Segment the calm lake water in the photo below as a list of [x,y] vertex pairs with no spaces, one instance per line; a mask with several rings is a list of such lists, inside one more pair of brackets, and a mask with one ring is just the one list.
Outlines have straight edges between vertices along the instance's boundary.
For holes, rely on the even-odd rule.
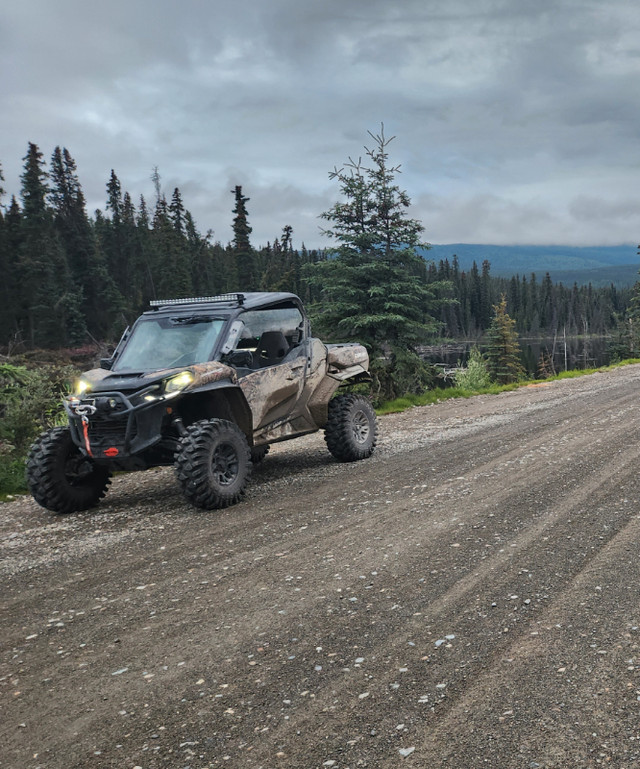
[[[529,375],[533,377],[537,372],[541,353],[552,358],[556,373],[567,370],[599,367],[610,363],[609,337],[589,337],[567,338],[566,342],[561,338],[555,339],[555,348],[553,338],[544,339],[528,339],[520,337],[519,340],[522,364]],[[420,353],[424,359],[433,363],[443,363],[450,367],[466,363],[470,349],[477,343],[471,342],[461,342],[420,347]],[[479,344],[480,351],[484,351],[483,345]]]

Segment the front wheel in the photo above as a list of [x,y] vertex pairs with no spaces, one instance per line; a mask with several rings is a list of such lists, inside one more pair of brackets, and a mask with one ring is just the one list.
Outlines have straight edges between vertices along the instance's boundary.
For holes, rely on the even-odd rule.
[[68,427],[55,427],[38,438],[31,447],[26,466],[27,483],[34,498],[40,505],[55,513],[67,513],[85,510],[95,506],[105,494],[110,481],[110,472],[107,468],[97,465],[74,444]]
[[238,502],[244,494],[251,474],[252,466],[249,447],[245,435],[234,423],[217,419],[198,421],[189,427],[186,434],[181,440],[175,456],[175,470],[184,495],[195,506],[205,509],[223,508]]
[[377,443],[377,424],[375,412],[369,401],[364,397],[353,394],[345,394],[336,397],[329,402],[328,413],[328,419],[325,429],[325,440],[329,450],[334,457],[340,461],[346,462],[359,460],[371,456]]

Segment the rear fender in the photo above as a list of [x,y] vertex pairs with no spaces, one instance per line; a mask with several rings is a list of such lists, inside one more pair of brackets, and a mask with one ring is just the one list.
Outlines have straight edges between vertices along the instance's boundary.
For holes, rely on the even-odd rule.
[[341,381],[357,377],[359,381],[369,381],[371,377],[368,373],[369,365],[369,356],[365,346],[355,343],[348,344],[327,344],[327,372],[329,376]]

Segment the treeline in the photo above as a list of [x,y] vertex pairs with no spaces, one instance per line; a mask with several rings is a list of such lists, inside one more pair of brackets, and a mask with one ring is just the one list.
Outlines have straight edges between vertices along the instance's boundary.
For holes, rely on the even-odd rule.
[[[6,202],[0,169],[0,347],[6,350],[79,346],[89,341],[113,340],[153,299],[216,294],[244,290],[280,290],[298,293],[309,306],[321,297],[321,270],[310,281],[311,265],[332,259],[324,250],[293,249],[291,226],[284,226],[272,243],[256,248],[251,244],[246,198],[239,186],[230,192],[230,213],[233,217],[233,241],[227,245],[212,241],[211,232],[201,234],[177,187],[168,200],[161,190],[159,174],[154,170],[155,198],[151,206],[142,195],[135,203],[113,170],[106,185],[106,207],[89,216],[74,160],[67,150],[56,146],[48,166],[37,145],[30,143],[24,161],[20,193]],[[521,335],[546,335],[564,331],[567,335],[608,333],[626,313],[633,290],[552,283],[550,276],[517,276],[510,279],[492,277],[488,260],[464,272],[455,258],[428,264],[423,278],[439,299],[430,311],[439,327],[435,335],[453,338],[479,338],[488,329],[502,295],[506,295],[508,311]]]
[[234,240],[226,245],[211,241],[211,232],[202,234],[184,204],[179,188],[175,188],[169,200],[161,191],[159,175],[154,171],[155,201],[151,207],[142,195],[135,204],[113,170],[106,186],[106,207],[89,216],[74,160],[66,149],[55,148],[48,168],[37,145],[29,143],[22,174],[20,195],[3,206],[2,169],[0,178],[0,346],[11,349],[79,346],[91,340],[112,339],[147,306],[151,299],[216,294],[242,290],[286,290],[301,294],[308,301],[314,299],[302,278],[303,265],[325,258],[324,252],[292,249],[292,228],[286,225],[273,242],[257,249],[251,247],[246,202],[240,186],[231,191],[235,200],[233,224]]
[[444,336],[451,338],[479,338],[487,331],[494,316],[494,308],[504,295],[507,301],[506,309],[510,317],[515,320],[516,330],[520,335],[540,336],[552,336],[557,333],[564,333],[568,336],[587,334],[601,335],[612,331],[625,315],[633,294],[633,288],[618,289],[613,285],[603,288],[593,288],[590,284],[567,287],[560,283],[553,283],[548,272],[540,281],[535,275],[500,278],[490,276],[490,263],[485,260],[479,269],[475,261],[469,271],[460,270],[457,257],[453,256],[450,263],[448,258],[428,267],[428,280],[435,283],[445,281],[451,286],[449,297],[452,301],[442,303],[440,313]]

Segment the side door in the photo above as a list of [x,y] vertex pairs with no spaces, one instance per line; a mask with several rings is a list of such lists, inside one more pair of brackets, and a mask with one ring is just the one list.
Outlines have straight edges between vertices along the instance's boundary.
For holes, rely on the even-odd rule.
[[296,306],[245,311],[238,317],[243,324],[235,349],[248,351],[247,361],[251,365],[238,369],[238,383],[244,393],[252,412],[254,432],[279,424],[285,425],[295,416],[296,406],[303,391],[308,359],[307,342],[304,338],[304,317]]

